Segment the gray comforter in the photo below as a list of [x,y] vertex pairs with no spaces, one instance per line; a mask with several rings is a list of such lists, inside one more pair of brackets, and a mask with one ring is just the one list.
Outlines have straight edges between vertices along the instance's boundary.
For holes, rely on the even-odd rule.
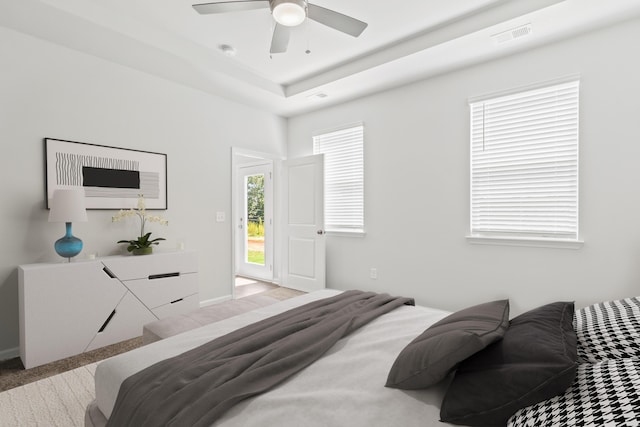
[[310,303],[250,325],[175,357],[160,362],[126,379],[122,384],[108,426],[158,426],[163,425],[188,426],[209,426],[237,402],[270,389],[318,359],[341,338],[377,317],[405,304],[414,305],[413,299],[356,291],[348,291],[339,295]]

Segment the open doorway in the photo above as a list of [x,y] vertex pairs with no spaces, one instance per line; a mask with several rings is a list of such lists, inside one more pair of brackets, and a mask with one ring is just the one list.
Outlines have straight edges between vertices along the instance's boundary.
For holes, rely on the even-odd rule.
[[233,163],[233,244],[234,248],[233,279],[233,298],[238,298],[270,290],[278,287],[273,283],[274,277],[274,221],[273,160],[255,153],[234,149],[232,153]]
[[[325,288],[325,250],[323,180],[323,155],[317,155],[288,160],[236,148],[232,148],[232,275],[231,279],[232,297],[236,298],[282,286],[276,293],[286,288],[307,292]],[[256,198],[264,197],[264,214],[254,214],[258,209],[249,209]],[[275,182],[276,175],[281,181]],[[274,205],[279,207],[274,213]]]

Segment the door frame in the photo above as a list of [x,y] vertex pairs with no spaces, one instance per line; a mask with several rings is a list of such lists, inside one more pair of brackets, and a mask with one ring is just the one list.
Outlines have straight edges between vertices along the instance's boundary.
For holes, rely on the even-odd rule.
[[279,240],[278,218],[279,196],[278,181],[280,162],[283,158],[273,154],[266,153],[235,147],[231,147],[231,214],[230,218],[231,226],[231,273],[229,283],[231,290],[230,295],[235,299],[236,256],[236,235],[238,231],[236,224],[236,219],[238,216],[238,202],[237,198],[239,182],[237,176],[237,170],[239,165],[248,163],[244,159],[252,159],[256,162],[267,162],[271,163],[272,171],[273,221],[272,230],[273,252],[272,262],[273,264],[273,277],[272,282],[278,284],[279,278],[280,265],[278,256],[280,247]]
[[[236,165],[238,184],[236,198],[236,215],[233,219],[233,226],[235,231],[236,247],[236,260],[235,264],[236,274],[261,281],[272,282],[273,278],[273,225],[274,221],[273,212],[274,201],[273,194],[273,162],[266,160],[258,160]],[[248,263],[246,259],[248,223],[247,213],[246,184],[246,177],[260,174],[265,177],[264,196],[264,227],[265,231],[264,248],[265,259],[263,265]],[[240,217],[244,217],[242,222],[237,222]]]

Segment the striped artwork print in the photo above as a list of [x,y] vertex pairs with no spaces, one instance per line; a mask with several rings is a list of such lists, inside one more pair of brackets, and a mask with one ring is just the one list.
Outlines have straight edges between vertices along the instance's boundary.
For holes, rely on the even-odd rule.
[[59,189],[83,189],[86,209],[126,209],[134,207],[139,196],[145,197],[148,209],[167,209],[167,154],[158,153],[49,138],[45,138],[46,180],[46,205],[48,209],[54,192]]
[[122,170],[139,171],[139,162],[134,160],[129,160],[108,158],[93,156],[60,152],[56,152],[56,177],[58,185],[82,186],[82,169],[86,166],[108,169]]

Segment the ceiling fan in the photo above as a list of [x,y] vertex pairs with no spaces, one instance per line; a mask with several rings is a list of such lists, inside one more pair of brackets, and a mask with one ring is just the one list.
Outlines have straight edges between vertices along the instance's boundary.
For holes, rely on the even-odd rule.
[[235,0],[233,1],[218,1],[193,5],[194,9],[201,14],[210,14],[243,11],[269,7],[276,23],[271,43],[270,53],[282,53],[286,52],[290,36],[289,28],[299,25],[307,18],[357,38],[364,30],[368,24],[359,20],[329,9],[309,3],[305,0]]

